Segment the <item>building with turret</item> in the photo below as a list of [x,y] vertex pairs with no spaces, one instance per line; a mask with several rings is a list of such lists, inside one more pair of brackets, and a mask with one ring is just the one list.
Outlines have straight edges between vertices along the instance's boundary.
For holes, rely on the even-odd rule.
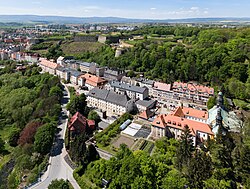
[[212,128],[213,131],[216,135],[218,132],[219,128],[221,128],[223,133],[227,131],[238,132],[239,132],[240,127],[242,124],[242,122],[233,111],[229,111],[225,108],[224,104],[224,100],[223,93],[221,92],[218,93],[217,101],[217,105],[213,107],[213,108],[209,110],[209,117],[208,122]]

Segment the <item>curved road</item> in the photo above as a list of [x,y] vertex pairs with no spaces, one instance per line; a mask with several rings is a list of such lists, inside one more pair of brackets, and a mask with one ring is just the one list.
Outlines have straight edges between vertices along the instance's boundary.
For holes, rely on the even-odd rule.
[[66,162],[64,158],[68,155],[67,150],[66,152],[64,140],[67,126],[69,112],[66,110],[66,106],[70,98],[68,89],[67,89],[64,84],[64,92],[63,90],[64,95],[62,101],[62,115],[61,115],[58,127],[58,132],[55,138],[55,141],[51,150],[49,161],[49,165],[47,170],[41,177],[40,182],[39,182],[29,188],[32,189],[47,189],[52,180],[59,179],[69,180],[72,185],[75,189],[80,189],[80,188],[76,181],[73,177],[73,170]]

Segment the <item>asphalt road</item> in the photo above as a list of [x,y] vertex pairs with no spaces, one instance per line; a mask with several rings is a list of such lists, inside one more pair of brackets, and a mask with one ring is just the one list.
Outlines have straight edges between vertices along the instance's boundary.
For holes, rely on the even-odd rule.
[[58,127],[58,132],[55,138],[55,141],[51,150],[51,152],[49,160],[49,165],[47,170],[41,177],[41,181],[29,188],[34,189],[47,189],[52,180],[59,179],[69,180],[75,189],[80,189],[79,185],[77,183],[73,177],[73,170],[66,162],[64,158],[67,154],[65,147],[64,138],[67,126],[67,121],[69,113],[66,109],[66,104],[68,103],[70,96],[69,98],[69,93],[65,88],[64,92],[64,96],[62,100],[62,111]]

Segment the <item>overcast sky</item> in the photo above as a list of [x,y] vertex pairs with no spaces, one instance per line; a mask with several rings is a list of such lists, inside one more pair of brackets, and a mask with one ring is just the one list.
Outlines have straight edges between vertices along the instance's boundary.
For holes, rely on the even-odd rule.
[[103,17],[109,16],[131,18],[146,18],[157,19],[180,18],[209,17],[250,17],[250,0],[87,0],[89,1],[83,0],[0,0],[0,15],[13,14],[24,14],[47,15],[72,16],[82,17],[99,16]]

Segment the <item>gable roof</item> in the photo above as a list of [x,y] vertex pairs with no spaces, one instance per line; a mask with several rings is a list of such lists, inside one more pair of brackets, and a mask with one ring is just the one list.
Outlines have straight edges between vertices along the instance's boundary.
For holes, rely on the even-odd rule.
[[98,77],[94,75],[92,75],[87,73],[87,74],[82,75],[81,78],[85,78],[86,79],[86,83],[92,86],[96,86],[94,87],[99,86],[97,85],[105,82],[107,81],[101,78],[102,77]]
[[127,96],[125,95],[118,94],[112,91],[109,91],[104,89],[100,89],[96,87],[97,88],[92,89],[88,94],[88,96],[100,99],[104,101],[105,101],[115,104],[125,107],[126,107],[127,104],[129,100]]
[[185,117],[184,113],[183,112],[181,107],[178,107],[173,114],[175,116],[181,117]]
[[172,115],[180,117],[184,117],[188,116],[200,119],[207,120],[209,115],[208,116],[208,112],[207,111],[199,110],[193,108],[183,107],[178,107],[174,112]]
[[175,128],[180,130],[184,130],[184,127],[187,125],[191,131],[193,135],[197,134],[198,131],[212,135],[214,135],[214,132],[213,134],[212,130],[208,124],[203,123],[191,120],[185,118],[179,117],[169,114],[162,114],[158,116],[157,116],[155,120],[153,121],[152,125],[158,127],[164,128],[166,127],[170,127]]
[[154,114],[155,113],[150,110],[146,110],[142,112],[139,114],[139,117],[147,120],[148,119],[154,115]]
[[178,82],[174,82],[172,87],[175,91],[175,89],[186,91],[188,91],[195,93],[206,93],[212,95],[214,94],[214,90],[213,88],[202,85],[197,84],[193,83],[186,83]]
[[39,58],[39,64],[46,67],[53,69],[56,69],[58,66],[59,65],[55,63],[44,58]]
[[154,89],[164,91],[169,92],[171,88],[171,84],[168,84],[159,82],[155,82],[153,87]]
[[131,85],[124,83],[122,83],[117,81],[113,81],[110,83],[111,87],[113,87],[118,88],[126,90],[135,92],[140,93],[144,93],[144,91],[149,90],[145,87],[140,87]]
[[70,120],[68,127],[71,131],[75,130],[76,128],[75,129],[74,125],[78,120],[82,125],[82,126],[86,127],[87,125],[87,121],[86,117],[84,117],[81,113],[77,112],[72,116],[72,118]]

